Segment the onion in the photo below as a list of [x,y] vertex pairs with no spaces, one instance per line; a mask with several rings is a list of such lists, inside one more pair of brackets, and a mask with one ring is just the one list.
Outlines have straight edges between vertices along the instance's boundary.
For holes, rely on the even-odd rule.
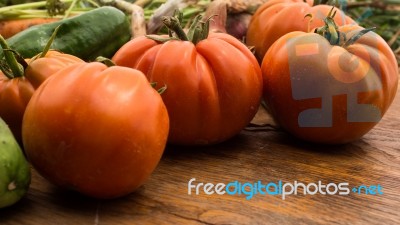
[[245,38],[247,31],[252,15],[248,13],[238,13],[236,14],[228,14],[227,22],[226,23],[226,27],[227,33],[235,37],[240,40],[242,40]]

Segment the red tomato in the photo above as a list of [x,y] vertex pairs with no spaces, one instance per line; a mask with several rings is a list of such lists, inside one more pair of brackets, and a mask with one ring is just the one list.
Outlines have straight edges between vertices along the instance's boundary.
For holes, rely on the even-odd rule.
[[[333,45],[324,37],[315,33],[307,33],[298,31],[287,34],[276,41],[267,52],[262,63],[262,69],[264,81],[264,97],[269,109],[279,124],[290,133],[297,137],[308,141],[333,144],[347,143],[361,137],[377,124],[387,110],[394,98],[396,93],[398,80],[398,66],[394,55],[390,48],[384,40],[374,32],[368,32],[352,44],[345,45],[342,36],[339,44]],[[356,25],[347,25],[338,28],[348,41],[363,29]]]
[[166,85],[167,89],[162,95],[170,117],[171,125],[169,139],[169,143],[184,145],[199,145],[212,144],[224,141],[239,133],[250,121],[257,112],[262,93],[262,81],[261,72],[256,59],[245,45],[230,35],[223,33],[211,33],[208,37],[194,45],[191,41],[171,40],[164,43],[160,43],[145,37],[140,37],[132,40],[123,46],[113,57],[113,61],[118,65],[134,68],[144,72],[149,81],[158,83],[158,88]]
[[[271,45],[278,39],[289,32],[296,31],[302,31],[306,32],[310,29],[321,26],[324,24],[323,20],[333,8],[329,5],[319,5],[313,6],[314,2],[313,0],[269,0],[257,9],[250,22],[247,33],[246,42],[249,46],[254,46],[256,53],[256,55],[260,62],[262,61],[263,57]],[[355,23],[350,17],[346,16],[343,12],[336,8],[337,14],[334,21],[339,25],[350,24]],[[303,18],[308,14],[312,14],[314,18],[309,24],[310,18]]]
[[73,64],[78,63],[84,62],[83,60],[73,55],[61,53],[61,52],[53,50],[49,50],[44,57],[40,58],[27,60],[28,62],[28,66],[25,70],[25,75],[35,89],[39,87],[41,83],[43,83],[48,77],[56,72]]
[[169,127],[168,113],[159,94],[152,88],[143,74],[139,71],[128,68],[115,66],[109,68],[103,64],[97,62],[76,64],[62,70],[44,82],[34,94],[26,109],[23,122],[23,141],[27,157],[37,171],[54,184],[65,188],[69,188],[90,196],[98,198],[113,198],[125,195],[135,190],[146,181],[160,160],[166,144]]
[[25,69],[23,76],[18,76],[10,78],[0,72],[0,116],[9,126],[19,143],[22,143],[21,138],[21,128],[22,120],[26,105],[27,105],[35,89],[47,78],[59,70],[74,63],[83,62],[82,60],[72,55],[62,53],[55,51],[48,51],[44,57],[33,60],[26,60],[29,64]]

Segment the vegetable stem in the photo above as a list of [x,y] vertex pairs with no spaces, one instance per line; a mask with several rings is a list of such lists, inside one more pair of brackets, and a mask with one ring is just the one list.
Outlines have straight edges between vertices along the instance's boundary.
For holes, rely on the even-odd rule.
[[156,33],[160,28],[163,24],[162,21],[162,17],[165,16],[172,16],[182,3],[181,2],[183,1],[179,0],[169,0],[162,4],[158,7],[152,12],[148,22],[147,24],[148,32],[151,33]]
[[0,44],[3,49],[3,51],[6,61],[10,68],[11,69],[13,78],[18,77],[23,77],[24,75],[24,69],[17,61],[15,56],[13,52],[9,51],[10,49],[6,41],[3,37],[4,36],[0,35]]
[[51,36],[46,44],[46,45],[43,51],[42,52],[41,54],[40,52],[39,58],[45,57],[45,56],[49,50],[56,36],[59,29],[60,29],[61,25],[58,25],[55,29]]
[[132,39],[137,37],[146,35],[146,25],[143,8],[138,5],[134,4],[132,4],[131,21]]
[[101,5],[96,2],[97,1],[91,0],[86,0],[86,1],[95,7],[101,7]]
[[329,41],[331,45],[339,45],[340,39],[340,35],[338,29],[338,27],[333,19],[336,14],[336,10],[334,13],[333,11],[334,7],[333,6],[328,15],[324,20],[325,24],[324,26],[316,29],[316,33],[317,33],[324,37]]
[[110,59],[102,56],[98,56],[95,60],[97,62],[103,63],[104,64],[108,67],[116,66],[116,64]]
[[162,22],[166,25],[168,29],[172,30],[177,35],[179,39],[185,41],[189,41],[188,37],[187,36],[183,30],[183,29],[180,23],[178,18],[176,17],[163,17]]
[[[47,3],[47,1],[41,1],[37,2],[27,3],[14,5],[2,7],[0,9],[0,13],[8,12],[13,10],[30,9],[42,7],[45,7]],[[73,1],[75,0],[61,0],[61,2],[66,3],[68,3]]]
[[132,2],[136,5],[141,6],[139,7],[144,7],[153,1],[150,0],[139,0]]
[[74,8],[76,4],[79,0],[73,0],[72,2],[66,11],[63,18],[64,19],[68,18],[71,13],[72,9]]
[[311,30],[311,22],[312,22],[314,18],[313,19],[313,14],[307,14],[304,18],[310,17],[308,18],[310,18],[307,26],[307,32],[310,32]]
[[342,47],[346,48],[347,47],[352,44],[353,44],[365,34],[369,32],[369,31],[373,31],[375,28],[375,27],[372,28],[364,29],[360,31],[353,36],[347,41],[344,43]]
[[168,29],[169,37],[166,38],[155,35],[147,35],[147,37],[158,42],[165,42],[171,40],[175,40],[190,41],[195,45],[202,40],[206,39],[208,37],[210,25],[210,18],[207,18],[204,22],[201,15],[197,15],[194,20],[189,29],[187,35],[181,25],[183,18],[183,14],[178,9],[173,16],[168,17],[164,16],[162,20],[164,24]]
[[338,27],[333,19],[337,11],[333,12],[334,7],[332,7],[332,8],[328,15],[324,20],[325,24],[324,26],[316,29],[315,32],[324,37],[329,41],[331,45],[335,45],[340,46],[344,48],[346,48],[354,43],[365,34],[375,29],[375,27],[373,28],[364,29],[358,32],[350,38],[347,41],[345,36],[341,42],[340,35],[344,35],[338,29]]
[[136,3],[138,2],[132,3],[122,0],[100,0],[100,4],[105,5],[110,5],[115,7],[125,12],[126,13],[131,15],[131,21],[132,39],[137,37],[146,35],[146,25],[144,11],[141,5],[145,3],[143,1],[139,4]]

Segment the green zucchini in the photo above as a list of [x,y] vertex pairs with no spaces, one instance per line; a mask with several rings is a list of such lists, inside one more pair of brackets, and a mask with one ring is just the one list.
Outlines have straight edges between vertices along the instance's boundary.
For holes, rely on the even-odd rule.
[[6,207],[12,205],[18,201],[24,196],[27,191],[29,187],[31,178],[30,167],[20,147],[16,141],[9,128],[4,121],[0,117],[0,208]]
[[[43,51],[46,44],[56,27],[61,25],[56,37],[51,45],[51,49],[55,49],[65,53],[74,55],[86,61],[94,60],[97,56],[102,56],[111,58],[118,49],[129,40],[131,36],[130,31],[130,22],[124,13],[118,9],[108,6],[105,6],[86,12],[74,17],[50,23],[33,26],[15,35],[7,40],[11,49],[15,50],[25,58],[30,58]],[[0,49],[0,57],[3,58],[3,53]]]

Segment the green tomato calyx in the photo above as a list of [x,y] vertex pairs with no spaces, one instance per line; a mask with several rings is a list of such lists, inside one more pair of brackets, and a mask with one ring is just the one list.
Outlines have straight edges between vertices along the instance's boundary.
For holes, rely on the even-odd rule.
[[168,37],[161,37],[157,35],[147,35],[145,36],[151,39],[163,43],[171,40],[175,40],[190,41],[195,44],[196,44],[202,40],[207,39],[209,32],[210,21],[213,16],[211,16],[204,21],[201,15],[196,16],[193,22],[190,26],[187,34],[182,27],[183,14],[179,10],[175,10],[174,16],[168,17],[163,17],[162,21],[168,30]]
[[[321,27],[317,28],[316,28],[314,32],[322,36],[328,40],[331,45],[335,45],[340,46],[345,48],[353,44],[365,34],[375,29],[375,27],[371,28],[364,29],[358,32],[348,39],[344,33],[339,31],[339,28],[335,22],[334,19],[335,16],[337,11],[334,11],[334,7],[332,7],[332,8],[325,19],[324,20],[325,25]],[[308,14],[304,17],[311,17],[310,22],[312,21],[312,14]]]

